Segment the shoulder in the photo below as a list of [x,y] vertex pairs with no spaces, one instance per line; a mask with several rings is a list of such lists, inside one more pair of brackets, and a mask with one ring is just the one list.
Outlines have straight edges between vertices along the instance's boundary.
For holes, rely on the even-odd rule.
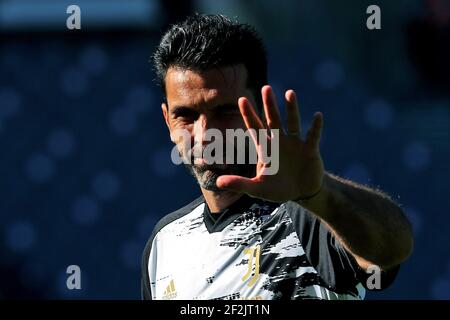
[[303,228],[312,228],[320,224],[320,219],[314,214],[310,211],[303,207],[299,204],[293,201],[287,201],[282,204],[280,208],[284,213],[284,214],[288,215],[294,224]]
[[166,215],[158,221],[153,230],[152,235],[149,240],[157,234],[162,229],[173,222],[182,218],[190,213],[201,204],[205,201],[204,200],[203,196],[200,196],[188,204],[177,210],[170,213]]
[[[367,280],[371,273],[368,273],[359,266],[352,253],[348,251],[341,241],[323,221],[312,212],[293,201],[283,202],[285,213],[289,216],[301,244],[309,261],[321,277],[334,291],[339,293],[348,292],[354,295],[360,294],[356,289],[359,283],[366,289]],[[392,283],[396,276],[398,271],[398,267],[382,273],[382,278],[381,289],[387,288]]]
[[170,213],[166,215],[158,221],[153,230],[151,235],[146,244],[143,257],[144,260],[148,259],[152,244],[155,237],[163,228],[169,225],[177,220],[182,218],[190,213],[197,207],[205,201],[202,195],[188,204],[177,210]]
[[205,201],[202,195],[188,204],[177,210],[170,213],[166,215],[157,222],[147,243],[146,248],[151,247],[153,240],[157,234],[159,232],[165,227],[178,220],[184,217],[193,211],[197,207]]

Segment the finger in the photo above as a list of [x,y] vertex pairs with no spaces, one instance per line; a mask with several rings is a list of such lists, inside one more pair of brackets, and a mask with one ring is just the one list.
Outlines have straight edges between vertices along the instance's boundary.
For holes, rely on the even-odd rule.
[[282,125],[278,107],[275,95],[272,89],[269,85],[262,86],[261,92],[262,96],[265,115],[267,124],[270,129],[282,129]]
[[253,129],[257,130],[260,129],[264,129],[263,123],[262,122],[248,99],[244,97],[240,97],[238,101],[238,105],[242,116],[247,128],[249,129]]
[[309,145],[315,149],[318,150],[323,126],[323,114],[320,112],[316,112],[313,119],[312,124],[310,128],[307,133],[306,142]]
[[250,178],[234,175],[222,175],[217,178],[216,183],[217,187],[240,193],[246,193],[250,195],[253,195],[257,193],[257,189],[258,187],[257,183]]
[[260,131],[258,130],[264,130],[263,124],[250,102],[247,98],[241,97],[238,101],[238,105],[243,119],[246,126],[249,131],[256,146],[258,145],[258,139]]
[[301,118],[298,104],[296,95],[293,90],[288,90],[285,94],[286,105],[287,111],[287,134],[292,135],[296,135],[301,136]]

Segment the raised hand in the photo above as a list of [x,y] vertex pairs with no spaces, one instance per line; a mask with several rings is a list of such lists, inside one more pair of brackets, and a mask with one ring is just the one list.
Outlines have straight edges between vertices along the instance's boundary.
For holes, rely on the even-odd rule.
[[323,115],[319,112],[315,113],[312,124],[303,140],[299,109],[296,94],[292,89],[285,92],[285,100],[287,111],[287,121],[286,130],[284,130],[280,116],[274,92],[270,86],[266,85],[261,89],[265,119],[265,125],[259,117],[248,99],[244,97],[239,98],[238,105],[242,116],[247,128],[256,130],[268,128],[269,132],[265,138],[269,140],[274,136],[270,133],[275,129],[279,130],[279,166],[277,174],[269,175],[263,174],[270,165],[264,162],[261,156],[261,142],[253,135],[253,141],[256,146],[258,157],[256,176],[252,178],[233,175],[223,175],[218,178],[216,184],[220,188],[248,194],[255,197],[277,202],[283,202],[289,200],[297,200],[311,196],[318,192],[321,188],[324,177],[324,168],[319,149],[320,138],[323,125]]

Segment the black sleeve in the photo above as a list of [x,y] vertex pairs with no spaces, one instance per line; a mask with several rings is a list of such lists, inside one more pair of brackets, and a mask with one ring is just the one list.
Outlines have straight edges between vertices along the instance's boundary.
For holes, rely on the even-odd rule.
[[144,279],[142,277],[141,282],[141,299],[144,300],[152,300],[152,296],[149,288],[145,283]]
[[141,296],[142,300],[152,300],[152,296],[150,284],[150,281],[148,273],[148,262],[151,249],[153,240],[155,236],[156,233],[154,229],[151,235],[147,242],[142,255],[141,266]]
[[[306,255],[309,261],[319,274],[322,280],[337,292],[343,292],[353,291],[356,286],[360,283],[367,289],[367,280],[373,273],[368,273],[359,266],[352,254],[348,251],[325,225],[313,214],[296,203],[290,201],[285,204]],[[380,290],[387,288],[395,279],[399,269],[399,266],[386,271],[382,271],[380,277],[381,283]]]

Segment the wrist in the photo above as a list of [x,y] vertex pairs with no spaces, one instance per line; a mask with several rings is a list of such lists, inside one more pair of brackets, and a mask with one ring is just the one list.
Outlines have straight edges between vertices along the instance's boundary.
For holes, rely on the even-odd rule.
[[312,199],[318,195],[322,190],[324,186],[324,180],[323,178],[320,186],[317,191],[316,191],[309,195],[305,196],[301,196],[291,201],[293,201],[299,203],[301,203]]
[[327,178],[324,174],[320,188],[313,194],[307,197],[301,197],[293,201],[299,204],[304,208],[314,213],[319,216],[325,216],[328,211],[327,204],[328,206],[329,187],[327,183]]

